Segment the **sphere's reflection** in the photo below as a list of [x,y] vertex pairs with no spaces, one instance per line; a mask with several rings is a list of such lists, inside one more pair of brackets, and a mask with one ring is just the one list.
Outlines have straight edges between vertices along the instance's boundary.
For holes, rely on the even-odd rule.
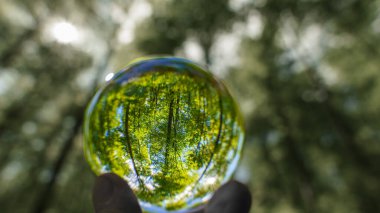
[[118,73],[95,95],[87,109],[84,127],[85,143],[85,155],[94,172],[98,174],[104,172],[113,172],[125,178],[135,192],[145,210],[156,212],[189,208],[199,205],[206,201],[214,190],[231,177],[239,159],[244,135],[242,123],[238,109],[226,88],[209,73],[205,71],[197,65],[185,59],[165,57],[136,61],[125,70]]

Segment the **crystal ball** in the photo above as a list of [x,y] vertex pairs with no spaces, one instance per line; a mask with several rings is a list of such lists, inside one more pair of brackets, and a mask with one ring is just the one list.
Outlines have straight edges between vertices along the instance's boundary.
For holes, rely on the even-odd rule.
[[231,178],[239,160],[244,138],[243,124],[239,109],[225,86],[209,72],[204,68],[186,59],[171,57],[143,58],[130,63],[127,68],[117,73],[94,95],[87,108],[84,121],[84,150],[85,156],[92,170],[97,174],[109,172],[115,173],[126,180],[136,195],[143,209],[148,212],[181,212],[206,203],[216,189]]

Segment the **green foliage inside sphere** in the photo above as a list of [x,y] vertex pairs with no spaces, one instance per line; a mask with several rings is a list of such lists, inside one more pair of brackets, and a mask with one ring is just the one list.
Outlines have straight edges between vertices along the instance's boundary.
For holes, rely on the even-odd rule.
[[84,146],[86,159],[95,173],[113,172],[126,179],[136,194],[143,208],[148,211],[178,210],[199,205],[208,200],[212,192],[230,178],[237,165],[243,141],[244,133],[239,111],[229,93],[222,83],[217,80],[210,74],[197,65],[185,59],[165,57],[167,58],[152,58],[135,62],[126,69],[116,74],[93,98],[86,111],[84,127]]

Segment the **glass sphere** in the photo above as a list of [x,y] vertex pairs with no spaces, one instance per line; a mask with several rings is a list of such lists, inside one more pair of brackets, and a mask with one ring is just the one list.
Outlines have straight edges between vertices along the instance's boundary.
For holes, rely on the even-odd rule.
[[119,72],[100,89],[92,99],[86,110],[84,126],[84,148],[85,156],[93,171],[97,174],[111,172],[123,177],[129,184],[138,198],[143,210],[150,212],[161,212],[172,211],[179,212],[202,204],[207,201],[215,190],[230,178],[238,163],[243,142],[244,132],[243,125],[239,110],[229,92],[223,84],[203,68],[189,60],[171,57],[159,57],[138,60],[129,65],[126,69]]

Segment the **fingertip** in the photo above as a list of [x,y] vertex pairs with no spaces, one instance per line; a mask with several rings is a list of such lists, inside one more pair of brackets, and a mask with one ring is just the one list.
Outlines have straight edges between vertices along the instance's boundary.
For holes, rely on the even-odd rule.
[[217,190],[205,209],[205,213],[248,213],[250,209],[252,202],[252,196],[247,186],[237,181],[233,180],[228,182],[222,186]]
[[94,204],[107,203],[107,202],[112,196],[114,188],[113,186],[114,186],[112,178],[111,179],[112,174],[102,174],[96,178],[95,183],[93,190],[93,200]]
[[127,182],[115,174],[112,173],[100,174],[96,179],[95,184],[93,191],[93,198],[92,196],[95,212],[98,213],[126,213],[124,212],[133,213],[141,213],[141,209],[138,203],[137,199],[132,190],[129,186]]

